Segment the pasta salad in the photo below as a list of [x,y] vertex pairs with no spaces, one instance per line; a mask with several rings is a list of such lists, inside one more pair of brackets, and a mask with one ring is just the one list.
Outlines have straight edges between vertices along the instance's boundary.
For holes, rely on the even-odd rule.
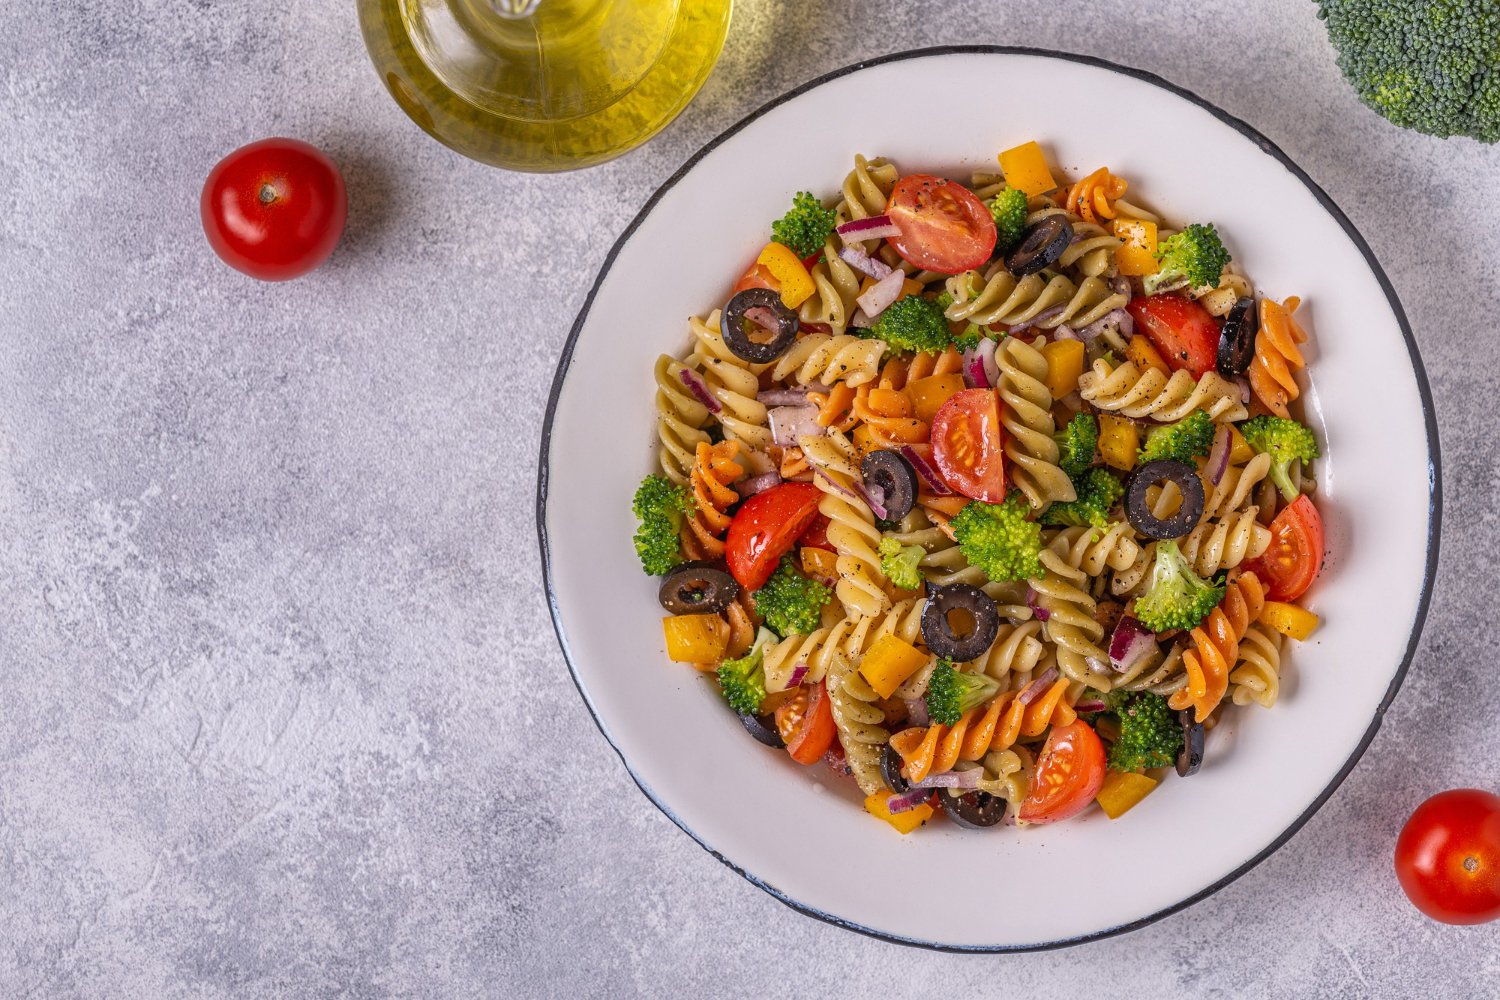
[[720,307],[690,321],[691,348],[655,362],[658,468],[634,494],[636,555],[658,583],[667,656],[705,672],[751,737],[807,766],[824,765],[858,785],[867,811],[906,834],[938,816],[966,828],[1062,821],[1097,804],[1113,820],[1140,802],[1172,771],[1186,777],[1200,769],[1207,734],[1231,707],[1275,705],[1286,639],[1306,639],[1320,622],[1298,602],[1317,576],[1325,550],[1312,470],[1319,444],[1300,418],[1298,373],[1304,366],[1298,298],[1258,297],[1210,222],[1175,226],[1136,201],[1127,180],[1102,167],[1072,182],[1060,177],[1035,141],[999,153],[999,172],[975,174],[967,184],[858,155],[840,190],[824,198],[802,191]]

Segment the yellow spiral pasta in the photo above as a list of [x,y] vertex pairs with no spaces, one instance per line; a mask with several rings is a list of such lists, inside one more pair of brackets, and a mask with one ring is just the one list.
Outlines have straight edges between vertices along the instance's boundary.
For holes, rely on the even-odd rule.
[[1023,581],[992,581],[977,567],[971,566],[951,536],[933,523],[919,506],[904,520],[898,530],[888,534],[905,546],[918,545],[927,552],[917,565],[926,580],[934,586],[945,586],[955,583],[963,583],[978,587],[996,602],[1000,616],[1015,623],[1032,619],[1032,612],[1025,602],[1025,585]]
[[1210,482],[1207,477],[1203,477],[1205,489],[1205,519],[1224,517],[1251,504],[1256,485],[1266,480],[1271,464],[1270,455],[1263,453],[1258,453],[1243,465],[1229,464],[1217,485]]
[[1131,568],[1140,554],[1140,547],[1134,538],[1135,533],[1127,521],[1116,521],[1104,530],[1087,527],[1069,527],[1058,529],[1049,539],[1049,546],[1061,553],[1069,565],[1078,567],[1090,577],[1099,577],[1108,569],[1119,571]]
[[835,655],[842,655],[857,665],[864,652],[882,635],[891,634],[914,646],[921,646],[921,617],[926,605],[925,598],[916,597],[898,601],[885,611],[872,616],[848,615],[805,636],[791,636],[766,648],[763,661],[768,691],[784,690],[798,663],[807,663],[806,683],[815,683],[826,676]]
[[1203,409],[1217,422],[1230,422],[1244,420],[1248,414],[1240,399],[1239,389],[1214,371],[1207,372],[1197,381],[1186,371],[1175,371],[1170,379],[1155,368],[1148,368],[1143,372],[1132,362],[1126,360],[1112,370],[1102,358],[1079,378],[1079,392],[1082,399],[1102,410],[1113,412],[1135,419],[1148,417],[1167,422],[1180,420],[1196,409]]
[[658,461],[663,474],[678,484],[686,484],[699,445],[709,442],[709,435],[702,428],[708,424],[710,416],[709,409],[683,385],[678,373],[688,365],[664,353],[658,357],[654,370],[656,385],[657,435],[660,446]]
[[845,760],[863,794],[870,795],[885,789],[880,767],[880,758],[891,733],[884,727],[885,715],[875,703],[880,697],[843,655],[835,655],[826,679],[827,692],[838,739],[845,752]]
[[1279,632],[1259,622],[1250,624],[1240,641],[1236,666],[1229,676],[1232,703],[1242,706],[1254,703],[1270,709],[1278,699],[1282,638]]
[[984,327],[1029,325],[1048,330],[1064,325],[1076,328],[1086,326],[1128,303],[1128,296],[1118,292],[1100,278],[1091,276],[1076,284],[1064,275],[1042,272],[1017,279],[998,262],[983,276],[973,271],[949,277],[946,288],[956,300],[944,313],[951,322],[974,322]]
[[1000,371],[999,392],[1001,402],[1000,417],[1005,430],[1005,453],[1010,462],[1009,476],[1035,510],[1042,510],[1053,502],[1074,501],[1077,495],[1072,481],[1058,465],[1059,449],[1054,437],[1055,427],[1051,411],[1053,400],[1046,382],[1049,364],[1039,349],[1045,340],[1039,336],[1031,345],[1016,336],[1002,340],[996,351],[996,360]]
[[1236,567],[1246,560],[1255,558],[1264,553],[1271,540],[1270,530],[1257,521],[1258,508],[1252,506],[1220,519],[1205,518],[1186,536],[1178,541],[1179,548],[1198,576],[1206,578],[1224,570]]
[[837,554],[835,594],[849,612],[864,616],[877,614],[888,606],[887,583],[876,552],[881,532],[875,527],[873,512],[854,490],[854,484],[859,475],[859,455],[848,439],[835,430],[826,435],[803,437],[799,443],[808,460],[818,471],[814,482],[824,494],[818,510],[831,521],[826,533]]
[[984,655],[968,664],[967,668],[1009,684],[1014,676],[1032,674],[1046,652],[1040,635],[1042,628],[1041,622],[1034,619],[1017,624],[1001,623],[994,642]]
[[813,333],[799,337],[785,354],[775,362],[771,377],[778,382],[790,379],[803,384],[821,383],[824,387],[842,382],[854,388],[874,381],[880,373],[880,361],[887,348],[886,342],[876,339],[863,339],[848,335]]
[[1059,669],[1068,680],[1090,685],[1099,690],[1109,690],[1112,681],[1107,674],[1090,666],[1090,659],[1101,666],[1107,663],[1108,655],[1097,645],[1103,636],[1103,626],[1095,618],[1096,601],[1088,592],[1088,575],[1071,561],[1072,553],[1064,542],[1054,539],[1053,543],[1043,549],[1040,558],[1044,572],[1041,577],[1030,581],[1038,603],[1048,614],[1043,626],[1045,635],[1057,648],[1057,662]]

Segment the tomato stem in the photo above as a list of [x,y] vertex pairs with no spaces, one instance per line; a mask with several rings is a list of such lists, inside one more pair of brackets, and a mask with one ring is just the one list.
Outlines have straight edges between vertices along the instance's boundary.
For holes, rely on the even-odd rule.
[[268,182],[261,184],[259,195],[259,201],[264,205],[268,205],[277,200],[277,192],[275,186]]

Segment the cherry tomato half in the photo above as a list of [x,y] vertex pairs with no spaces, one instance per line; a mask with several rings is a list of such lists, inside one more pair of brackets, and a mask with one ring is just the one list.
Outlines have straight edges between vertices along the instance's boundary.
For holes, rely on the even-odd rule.
[[1094,730],[1081,719],[1051,731],[1036,766],[1027,797],[1023,802],[1017,817],[1023,822],[1038,824],[1059,821],[1077,814],[1093,800],[1102,785],[1106,771],[1106,760],[1102,744]]
[[1160,294],[1149,297],[1133,299],[1126,307],[1137,324],[1173,370],[1187,370],[1196,378],[1215,368],[1221,332],[1218,322],[1198,302],[1176,294]]
[[802,482],[787,482],[750,497],[739,508],[727,529],[725,558],[731,574],[744,590],[752,591],[761,587],[774,571],[782,556],[789,551],[817,514],[821,493],[814,484]]
[[827,537],[827,530],[831,523],[828,517],[820,513],[813,519],[797,541],[798,546],[823,549],[832,552],[837,552]]
[[[809,688],[807,696],[799,706],[797,698],[777,710],[776,722],[792,758],[804,765],[816,764],[828,752],[836,737],[836,728],[831,712],[831,707],[824,682]],[[782,714],[783,709],[789,714],[784,721]],[[797,710],[789,706],[800,708],[800,714],[792,715]]]
[[341,236],[348,213],[345,184],[336,165],[317,148],[295,139],[273,138],[252,143],[230,153],[213,168],[205,182],[200,201],[201,220],[211,248],[231,267],[260,280],[277,281],[298,277],[320,266],[331,254]]
[[1270,525],[1271,543],[1262,555],[1246,564],[1267,586],[1267,597],[1277,601],[1294,601],[1311,586],[1321,567],[1325,553],[1325,536],[1321,516],[1310,498],[1304,494],[1280,512]]
[[993,217],[981,200],[965,187],[947,179],[928,174],[912,174],[900,179],[892,191],[885,211],[900,233],[888,240],[903,259],[920,268],[950,274],[981,267],[988,261],[995,247],[997,232]]
[[998,398],[993,390],[975,388],[958,392],[949,398],[935,414],[930,431],[934,464],[947,485],[964,496],[993,503],[1004,501],[1006,483],[1003,463],[1004,429],[1000,422]]
[[1438,793],[1421,804],[1404,826],[1395,845],[1395,867],[1400,884],[1412,903],[1428,917],[1449,924],[1480,924],[1500,918],[1500,796],[1478,789],[1459,789]]

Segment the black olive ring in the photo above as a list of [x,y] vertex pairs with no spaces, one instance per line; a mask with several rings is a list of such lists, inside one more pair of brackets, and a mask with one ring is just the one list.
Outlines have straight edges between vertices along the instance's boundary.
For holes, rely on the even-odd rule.
[[[957,663],[977,659],[992,645],[998,633],[1000,618],[996,603],[977,587],[962,582],[931,589],[921,620],[921,631],[924,642],[933,654]],[[974,627],[966,636],[956,634],[949,620],[949,613],[957,610],[967,611],[974,619]]]
[[[1171,459],[1158,459],[1142,465],[1131,474],[1127,483],[1125,501],[1125,513],[1130,524],[1143,535],[1160,540],[1181,538],[1197,527],[1204,513],[1206,500],[1204,486],[1196,470],[1186,463]],[[1177,513],[1166,519],[1156,517],[1146,495],[1150,487],[1161,482],[1174,482],[1182,493],[1182,501]]]
[[[778,292],[763,288],[741,290],[730,299],[723,312],[721,323],[721,335],[728,349],[739,358],[752,363],[763,364],[776,360],[792,346],[799,328],[797,314],[783,303]],[[751,330],[762,328],[747,316],[750,309],[763,308],[774,315],[776,323],[770,340],[761,342],[750,339]]]

